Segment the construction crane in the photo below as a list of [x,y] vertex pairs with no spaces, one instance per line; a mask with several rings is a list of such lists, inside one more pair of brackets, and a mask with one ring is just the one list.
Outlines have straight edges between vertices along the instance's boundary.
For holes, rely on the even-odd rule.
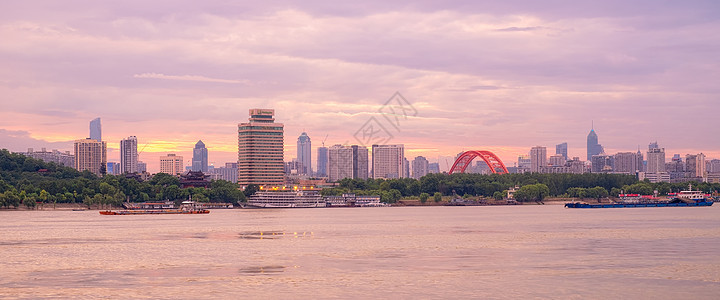
[[327,140],[329,134],[326,134],[326,135],[322,142],[322,147],[326,147],[324,145],[326,140]]

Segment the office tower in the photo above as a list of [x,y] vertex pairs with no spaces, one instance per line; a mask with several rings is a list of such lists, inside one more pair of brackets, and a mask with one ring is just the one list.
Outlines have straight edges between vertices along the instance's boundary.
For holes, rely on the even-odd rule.
[[328,175],[328,148],[326,147],[319,147],[317,150],[317,176],[320,177],[327,177]]
[[355,145],[352,145],[351,147],[353,151],[353,179],[368,179],[369,171],[368,173],[369,164],[368,157],[369,159],[368,151],[367,147]]
[[408,158],[403,158],[403,178],[410,178],[410,165],[408,160],[406,159]]
[[200,139],[195,145],[193,149],[193,154],[191,164],[191,171],[199,172],[208,173],[208,151],[204,143]]
[[552,166],[565,166],[566,162],[566,158],[563,155],[557,154],[549,157],[549,164]]
[[331,146],[328,150],[328,180],[334,182],[345,178],[360,179],[368,179],[368,150],[366,147],[354,145],[350,146],[338,145]]
[[591,172],[595,173],[608,172],[614,172],[614,156],[602,154],[599,155],[594,155],[591,159]]
[[531,147],[530,156],[531,163],[530,172],[539,173],[541,168],[547,166],[547,152],[546,147],[537,146],[532,148]]
[[619,173],[635,174],[643,171],[642,166],[643,162],[643,158],[640,152],[635,153],[633,152],[621,152],[614,155],[614,160],[613,171]]
[[283,137],[284,125],[280,123],[275,123],[274,114],[274,109],[249,109],[250,118],[248,123],[240,123],[238,126],[238,184],[244,187],[248,185],[253,184],[264,186],[281,186],[284,182],[284,174]]
[[705,160],[705,156],[702,152],[701,154],[693,155],[687,154],[685,160],[685,172],[687,173],[687,177],[705,177],[706,169]]
[[75,168],[79,171],[87,170],[99,176],[106,174],[107,152],[106,143],[95,139],[86,138],[88,139],[77,140],[74,142],[75,164]]
[[598,142],[598,137],[593,128],[590,132],[587,137],[587,161],[591,161],[593,155],[598,155],[603,153],[604,151],[603,147]]
[[165,156],[160,156],[160,173],[164,173],[172,175],[176,175],[184,172],[183,156],[177,156],[174,154],[168,154]]
[[564,160],[567,161],[568,159],[568,144],[565,142],[557,145],[556,146],[556,155],[560,155],[563,156]]
[[436,173],[434,174],[440,173],[440,167],[439,163],[428,163],[428,174],[431,173]]
[[98,118],[94,119],[90,122],[89,128],[90,132],[90,139],[96,140],[96,141],[100,142],[102,141],[101,126],[101,120],[98,116]]
[[429,172],[429,163],[427,159],[422,156],[418,156],[413,160],[412,165],[412,177],[416,179],[418,179],[428,174]]
[[302,165],[299,174],[304,175],[312,175],[311,160],[311,140],[309,136],[304,132],[302,132],[297,141],[297,159]]
[[666,172],[665,155],[664,148],[660,148],[656,142],[649,144],[647,155],[646,173],[659,173]]
[[518,168],[525,169],[529,170],[531,167],[531,158],[527,155],[520,155],[518,158]]
[[127,173],[138,173],[138,166],[137,139],[134,135],[127,138],[120,141],[120,166],[118,170],[120,174]]
[[140,173],[147,172],[147,164],[141,161],[138,161],[137,164],[137,172]]
[[373,178],[377,179],[382,178],[386,179],[401,178],[404,174],[404,145],[400,144],[395,145],[372,145],[372,161],[373,169],[372,167]]

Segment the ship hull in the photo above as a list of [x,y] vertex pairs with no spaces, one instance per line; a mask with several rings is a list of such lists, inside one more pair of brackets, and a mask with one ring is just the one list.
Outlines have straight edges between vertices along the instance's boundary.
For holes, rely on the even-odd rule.
[[99,213],[103,215],[145,215],[166,214],[208,214],[210,210],[194,210],[190,211],[176,210],[121,210],[119,211],[100,211]]
[[590,204],[575,202],[577,203],[566,203],[565,206],[567,208],[629,208],[652,207],[703,207],[712,206],[713,202],[709,201],[704,201],[700,202],[696,202],[688,203],[683,202],[675,203],[669,203],[665,202],[657,203],[636,203],[614,204]]

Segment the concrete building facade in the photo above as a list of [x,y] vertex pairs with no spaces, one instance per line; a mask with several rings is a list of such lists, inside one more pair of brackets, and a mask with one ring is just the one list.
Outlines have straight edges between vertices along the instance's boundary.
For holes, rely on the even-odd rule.
[[400,178],[404,177],[404,145],[400,144],[396,144],[394,145],[372,145],[372,168],[373,178],[377,179],[381,178],[385,179]]
[[283,123],[275,123],[274,114],[274,109],[249,109],[250,118],[248,123],[240,123],[238,126],[238,184],[244,187],[251,184],[255,184],[263,186],[279,186],[284,184],[284,151],[283,147],[284,127]]
[[138,173],[138,162],[137,139],[134,135],[127,138],[120,141],[120,165],[118,170],[120,174],[127,173]]
[[160,173],[164,173],[174,175],[180,174],[184,172],[184,167],[183,156],[178,156],[175,154],[168,154],[165,156],[160,156]]
[[85,139],[77,140],[74,142],[75,164],[75,168],[79,171],[87,170],[99,176],[103,175],[102,173],[106,172],[107,156],[107,147],[105,142],[89,138]]

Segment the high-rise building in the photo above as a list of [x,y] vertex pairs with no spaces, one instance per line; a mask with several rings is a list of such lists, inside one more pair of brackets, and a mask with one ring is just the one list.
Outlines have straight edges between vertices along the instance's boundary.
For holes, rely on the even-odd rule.
[[90,135],[90,139],[96,140],[96,141],[100,142],[102,141],[101,120],[99,117],[95,119],[93,119],[90,123],[89,127]]
[[643,157],[641,152],[633,153],[635,152],[622,152],[615,154],[614,159],[613,171],[620,173],[635,174],[643,171],[642,167],[643,163]]
[[614,171],[614,156],[602,154],[597,155],[593,155],[591,159],[591,172],[596,173],[600,173],[605,172],[605,173]]
[[334,182],[345,178],[360,179],[368,179],[368,150],[366,147],[354,145],[350,146],[345,146],[337,144],[329,148],[328,153],[328,173],[329,181]]
[[373,178],[377,179],[382,178],[387,179],[396,178],[400,178],[404,176],[404,145],[400,144],[395,145],[372,145],[372,159],[373,169],[372,167]]
[[428,163],[428,173],[440,173],[440,167],[439,163]]
[[193,155],[191,165],[191,171],[199,171],[204,173],[208,173],[208,151],[204,143],[200,139],[195,145],[193,151]]
[[326,147],[319,147],[317,150],[317,176],[320,177],[327,177],[328,175],[328,148]]
[[106,173],[112,175],[118,175],[122,174],[120,170],[120,163],[114,162],[107,162]]
[[530,156],[531,163],[530,172],[534,172],[536,173],[540,172],[541,167],[547,166],[547,151],[546,147],[537,146],[532,148],[531,147]]
[[587,160],[590,161],[592,160],[592,156],[602,154],[604,151],[603,147],[598,142],[598,137],[593,128],[590,132],[587,137]]
[[720,173],[720,159],[713,159],[709,161],[709,165],[707,168],[707,172],[710,173]]
[[134,135],[120,141],[120,165],[119,172],[120,174],[127,173],[138,173],[138,160],[137,143],[137,139]]
[[556,146],[556,150],[555,154],[563,156],[564,160],[567,161],[568,159],[568,146],[567,142],[562,142],[564,143],[558,144]]
[[403,158],[403,178],[410,178],[410,165],[408,160],[406,159],[408,158]]
[[309,136],[304,132],[302,132],[297,141],[297,159],[302,165],[299,174],[304,175],[312,175],[311,160],[311,140]]
[[237,174],[238,176],[237,167],[237,163],[236,162],[232,163],[226,163],[224,167],[214,168],[208,171],[211,174],[216,174],[219,179],[232,182],[237,184]]
[[662,173],[666,172],[665,155],[664,148],[660,148],[656,142],[649,144],[647,155],[646,173]]
[[87,170],[99,176],[106,174],[107,152],[106,143],[95,139],[86,138],[88,139],[75,140],[74,144],[75,162],[75,168],[79,171]]
[[250,117],[248,123],[240,123],[238,126],[238,184],[244,187],[248,185],[253,184],[264,186],[279,186],[284,184],[284,169],[283,140],[284,124],[275,122],[273,109],[250,109],[249,113]]
[[352,145],[351,147],[353,151],[353,179],[368,179],[369,171],[368,173],[369,164],[368,157],[369,159],[368,151],[367,147],[355,145]]
[[412,177],[416,179],[419,179],[423,176],[427,175],[429,172],[428,167],[429,169],[429,163],[427,159],[422,156],[418,156],[413,160],[412,165]]
[[184,172],[184,168],[183,157],[175,154],[168,154],[165,156],[160,156],[160,173],[164,173],[172,175],[176,175]]
[[557,154],[549,157],[549,165],[554,166],[565,166],[566,162],[566,158],[562,155],[561,154]]
[[685,170],[687,174],[687,177],[694,177],[698,178],[701,177],[705,177],[706,174],[705,155],[702,153],[694,155],[687,154],[685,160]]
[[137,163],[137,172],[140,173],[147,172],[147,164],[145,162],[139,161]]

